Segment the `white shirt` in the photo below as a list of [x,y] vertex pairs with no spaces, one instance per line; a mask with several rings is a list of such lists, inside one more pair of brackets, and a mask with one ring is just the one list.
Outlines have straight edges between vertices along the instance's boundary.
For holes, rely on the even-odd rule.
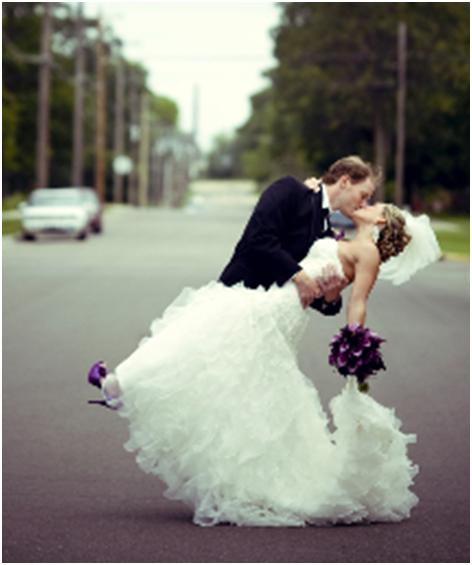
[[329,196],[325,186],[321,183],[320,184],[322,192],[322,208],[324,209],[328,209],[330,214],[334,211],[331,206]]
[[[320,185],[322,193],[322,209],[328,209],[330,214],[334,211],[331,206],[328,193],[328,192],[325,187],[321,182]],[[323,230],[325,230],[329,227],[328,224],[328,219],[327,216],[324,220]]]

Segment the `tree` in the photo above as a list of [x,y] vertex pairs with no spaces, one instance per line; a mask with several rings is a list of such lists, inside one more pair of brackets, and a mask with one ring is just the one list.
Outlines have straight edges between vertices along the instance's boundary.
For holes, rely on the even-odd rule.
[[263,119],[267,107],[253,105],[253,114],[239,133],[244,136],[254,123],[265,125],[265,140],[270,139],[270,149],[264,148],[262,140],[256,145],[261,152],[269,152],[279,166],[298,170],[300,174],[320,173],[339,156],[357,153],[370,160],[385,161],[387,179],[393,176],[393,153],[395,134],[395,97],[397,62],[397,25],[400,20],[408,25],[408,72],[406,177],[408,199],[419,186],[430,186],[439,183],[451,189],[465,187],[468,182],[468,134],[469,128],[468,99],[469,72],[468,55],[468,5],[460,3],[282,3],[280,24],[273,32],[276,67],[267,72],[272,84],[269,92],[259,93],[272,101],[272,119]]
[[35,146],[36,116],[36,104],[37,72],[32,72],[36,64],[34,57],[38,52],[41,21],[37,11],[38,3],[2,3],[3,86],[3,140],[4,148],[2,164],[3,189],[5,194],[30,188],[34,181],[35,159]]
[[241,176],[241,140],[234,136],[226,134],[218,134],[213,141],[213,146],[208,155],[208,162],[207,175],[211,178],[236,178]]
[[[4,2],[2,6],[3,54],[3,193],[27,192],[34,187],[38,96],[38,64],[42,11],[43,7],[41,3]],[[50,186],[69,185],[71,176],[72,154],[74,83],[74,63],[76,43],[75,7],[71,4],[54,2],[52,11],[53,21],[53,36],[52,43],[53,61],[50,102]],[[94,22],[90,22],[84,38],[84,56],[86,61],[84,107],[84,183],[93,187],[95,172],[95,123],[96,101],[95,89],[96,55],[96,35],[93,28]],[[150,116],[157,125],[157,131],[177,127],[178,108],[175,102],[169,98],[151,93]],[[105,28],[105,56],[108,61],[107,70],[108,112],[107,121],[110,125],[114,118],[114,92],[115,70],[112,57],[116,39],[111,28]],[[123,61],[128,80],[132,72],[140,76],[140,88],[146,88],[146,68],[129,61]],[[113,128],[109,127],[107,131],[107,180],[110,187],[113,138]],[[130,124],[129,107],[127,103],[126,123]],[[129,126],[125,131],[129,137]]]
[[163,128],[173,128],[177,127],[179,112],[177,104],[171,99],[165,96],[157,95],[151,93],[151,97],[150,110],[151,114],[156,120],[158,127]]

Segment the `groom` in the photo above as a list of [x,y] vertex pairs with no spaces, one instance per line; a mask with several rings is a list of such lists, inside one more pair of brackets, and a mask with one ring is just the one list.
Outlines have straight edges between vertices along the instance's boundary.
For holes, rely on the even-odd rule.
[[290,279],[295,283],[304,309],[309,305],[325,315],[336,315],[343,305],[341,297],[330,303],[320,296],[327,290],[342,284],[342,280],[332,272],[325,272],[326,281],[311,279],[298,263],[305,257],[314,241],[321,238],[334,236],[329,220],[329,214],[336,209],[348,217],[356,210],[367,205],[375,189],[377,173],[370,164],[355,156],[350,156],[341,159],[332,164],[319,183],[309,179],[305,184],[290,176],[281,178],[269,186],[262,194],[235,249],[234,254],[220,276],[220,281],[229,287],[241,281],[249,288],[256,288],[261,285],[267,289],[275,282],[280,286]]

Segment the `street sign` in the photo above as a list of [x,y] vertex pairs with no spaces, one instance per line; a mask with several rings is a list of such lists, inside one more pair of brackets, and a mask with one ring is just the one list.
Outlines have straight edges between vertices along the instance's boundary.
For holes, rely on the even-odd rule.
[[124,155],[121,155],[116,157],[113,161],[113,169],[116,174],[121,175],[126,175],[130,173],[133,169],[133,165],[132,161],[129,157]]

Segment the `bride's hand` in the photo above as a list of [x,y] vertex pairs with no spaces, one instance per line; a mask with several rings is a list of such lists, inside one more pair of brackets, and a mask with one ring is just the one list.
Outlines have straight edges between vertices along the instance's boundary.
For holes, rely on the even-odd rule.
[[321,276],[316,279],[319,287],[323,295],[330,301],[334,300],[339,294],[346,284],[346,280],[345,277],[339,275],[338,271],[334,265],[329,264],[322,268]]
[[320,181],[321,180],[315,177],[311,177],[307,179],[304,182],[305,185],[312,189],[316,189],[317,188]]

